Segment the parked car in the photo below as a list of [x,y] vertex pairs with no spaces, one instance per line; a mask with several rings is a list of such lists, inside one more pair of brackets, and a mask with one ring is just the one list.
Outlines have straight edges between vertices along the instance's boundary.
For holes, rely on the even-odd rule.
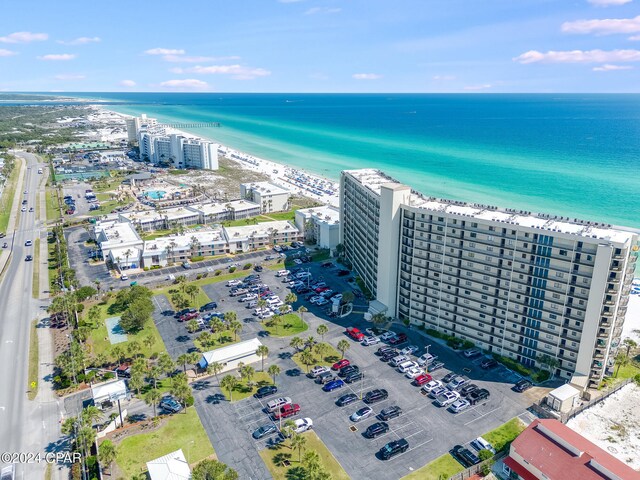
[[466,409],[470,406],[470,404],[467,400],[463,398],[459,398],[459,399],[455,401],[449,406],[448,410],[453,413],[458,413]]
[[346,384],[340,379],[336,379],[325,384],[322,389],[326,392],[330,392],[339,388],[341,388]]
[[398,406],[397,405],[395,406],[387,407],[380,412],[379,417],[381,420],[385,420],[386,421],[395,418],[399,416],[403,413],[402,409]]
[[258,440],[277,431],[277,427],[272,423],[268,423],[270,424],[266,424],[259,427],[254,431],[252,435],[254,439]]
[[241,280],[235,279],[231,279],[233,280],[230,280],[225,284],[229,287],[235,287],[241,285],[243,282]]
[[529,381],[525,379],[521,379],[514,385],[513,390],[521,393],[527,390],[532,387],[532,383]]
[[361,341],[364,339],[364,335],[358,328],[354,327],[347,327],[346,332],[348,336],[357,341]]
[[442,384],[440,381],[432,379],[427,382],[423,385],[422,386],[422,391],[428,394],[437,388],[442,388]]
[[313,427],[313,422],[311,418],[304,418],[302,419],[298,419],[294,421],[295,426],[294,427],[294,432],[299,434],[312,429]]
[[437,359],[438,357],[428,353],[425,353],[417,359],[418,364],[421,366],[429,365]]
[[424,370],[420,369],[417,365],[410,368],[405,372],[405,376],[410,379],[414,379],[420,376],[423,376],[423,371]]
[[364,394],[363,401],[368,404],[372,404],[384,400],[388,397],[388,392],[384,389],[375,389]]
[[299,414],[301,407],[297,404],[286,404],[278,410],[273,413],[273,419],[276,420],[287,418]]
[[351,374],[359,371],[359,367],[355,365],[348,365],[339,370],[338,376],[342,378],[343,378]]
[[339,370],[349,365],[350,365],[350,361],[347,359],[342,359],[331,366],[332,370]]
[[490,358],[492,359],[487,359],[483,360],[481,364],[481,368],[486,369],[490,369],[495,367],[499,364],[498,363],[495,359]]
[[272,400],[267,403],[267,407],[266,407],[269,412],[273,412],[279,409],[285,405],[293,403],[290,397],[279,397],[279,398]]
[[285,269],[286,270],[280,270],[276,273],[276,277],[280,277],[289,276],[291,272],[290,271]]
[[364,436],[371,439],[375,438],[388,432],[389,430],[389,425],[385,422],[376,422],[369,426],[364,432]]
[[374,345],[380,342],[380,338],[376,336],[368,336],[370,337],[365,337],[362,341],[362,345],[366,346],[373,345]]
[[180,322],[187,322],[191,320],[195,319],[198,317],[198,313],[196,312],[191,312],[182,316],[177,320]]
[[381,357],[381,361],[388,362],[397,357],[398,357],[398,352],[394,349],[386,351]]
[[[398,351],[393,347],[387,345],[383,345],[376,350],[375,354],[379,356],[381,356],[386,353],[391,351],[396,352]],[[382,340],[382,336],[378,337]]]
[[200,312],[203,312],[215,310],[218,308],[217,302],[210,302],[200,307]]
[[403,438],[393,441],[388,443],[379,450],[379,456],[384,460],[388,460],[393,457],[399,454],[403,453],[407,451],[409,447],[407,440]]
[[176,413],[182,411],[182,405],[175,399],[171,396],[166,396],[162,398],[159,404],[160,408],[171,413]]
[[323,373],[328,372],[329,372],[329,368],[325,366],[316,366],[310,370],[309,375],[310,377],[314,378]]
[[446,391],[441,394],[437,396],[435,400],[437,405],[441,407],[445,407],[451,404],[460,398],[459,393],[454,391]]
[[395,333],[391,331],[386,331],[388,332],[383,333],[380,337],[382,341],[387,341],[395,337],[396,335]]
[[459,389],[469,381],[470,380],[466,377],[457,375],[445,386],[450,390],[455,391]]
[[345,270],[343,269],[338,271],[337,276],[342,277],[350,274],[350,272],[349,270]]
[[480,459],[468,449],[460,445],[455,445],[450,453],[465,467],[470,467],[479,463],[480,463]]
[[272,385],[267,385],[269,386],[265,386],[258,388],[258,389],[254,395],[255,398],[262,398],[275,394],[278,390],[276,386]]
[[412,369],[416,369],[420,371],[418,366],[416,362],[409,360],[398,365],[398,371],[401,373],[405,373]]
[[444,386],[440,385],[430,390],[428,397],[435,399],[436,398],[443,393],[447,392],[448,391]]
[[410,361],[409,357],[405,355],[395,355],[389,362],[390,366],[397,367],[406,362]]
[[341,407],[352,403],[357,401],[358,400],[358,396],[357,395],[353,393],[349,393],[340,397],[336,402],[337,405]]
[[32,242],[31,240],[27,240],[25,243],[25,246],[32,246]]
[[401,333],[388,340],[390,341],[388,342],[393,345],[398,345],[403,343],[407,341],[408,338],[406,334],[402,333]]
[[419,347],[415,345],[411,345],[402,349],[400,352],[401,353],[405,355],[409,355],[413,354],[419,350]]
[[442,378],[442,383],[445,385],[449,383],[457,374],[454,372],[450,372]]
[[322,306],[328,304],[329,302],[330,301],[323,297],[321,297],[315,304],[318,306]]
[[196,311],[195,309],[191,308],[185,308],[175,313],[174,318],[179,318],[189,313],[195,313]]
[[474,405],[489,398],[490,396],[490,392],[486,389],[479,389],[470,393],[467,397],[467,399],[471,405]]
[[460,387],[459,393],[464,397],[468,396],[471,393],[479,388],[476,384],[472,384],[466,383],[461,389]]
[[236,290],[232,289],[230,292],[230,296],[236,296],[245,295],[250,292],[249,291],[247,288],[237,288]]
[[431,375],[424,373],[422,373],[414,378],[413,383],[417,386],[422,386],[426,384],[431,381],[432,381],[432,379]]
[[481,450],[488,450],[494,454],[496,453],[496,451],[494,447],[482,437],[481,436],[470,442],[471,446],[473,446],[476,450],[480,451]]
[[315,383],[323,385],[324,384],[336,379],[336,378],[331,372],[327,371],[322,373],[315,377]]
[[370,407],[366,406],[361,408],[355,412],[350,416],[350,420],[354,422],[358,422],[367,418],[372,415],[373,411],[374,410]]
[[254,267],[254,271],[258,272],[262,272],[263,271],[263,267],[260,265],[255,265]]
[[438,370],[444,367],[445,365],[443,362],[439,361],[435,361],[430,365],[427,367],[428,372],[433,372]]
[[349,374],[344,377],[344,381],[347,383],[351,383],[362,380],[364,376],[362,372],[357,370],[357,371],[350,372]]
[[470,348],[472,349],[465,350],[463,353],[464,356],[468,358],[473,358],[482,354],[481,350],[477,348]]

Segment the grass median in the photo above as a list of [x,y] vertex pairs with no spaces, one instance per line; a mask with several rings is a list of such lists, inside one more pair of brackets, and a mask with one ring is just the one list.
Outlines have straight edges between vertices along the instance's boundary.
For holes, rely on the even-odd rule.
[[[315,365],[331,365],[342,358],[339,352],[327,342],[321,342],[321,344],[326,346],[323,357],[319,354],[317,349],[320,344],[316,344],[311,350],[309,348],[299,351],[292,356],[293,361],[305,372],[308,372],[309,368]],[[303,351],[311,351],[311,362],[306,366],[302,361],[301,357]]]
[[275,337],[285,337],[298,334],[308,330],[308,325],[301,319],[299,315],[292,313],[288,313],[280,316],[280,319],[276,324],[272,317],[263,321],[262,325],[269,335]]
[[[273,379],[265,372],[259,371],[254,374],[250,382],[246,380],[239,380],[236,386],[232,391],[232,402],[238,401],[253,395],[260,387],[268,385],[273,385]],[[223,388],[222,391],[224,396],[229,400],[229,390]]]
[[39,299],[40,289],[39,290],[40,267],[39,257],[40,251],[40,239],[36,237],[34,244],[33,267],[32,295],[34,299]]
[[423,467],[402,478],[402,480],[433,480],[448,479],[456,474],[466,469],[448,453],[447,453],[429,463]]
[[485,440],[492,444],[497,452],[509,447],[510,443],[525,429],[525,424],[516,417],[505,423],[499,427],[481,436],[485,439]]
[[39,345],[37,328],[37,320],[32,320],[30,330],[29,353],[28,378],[27,392],[28,391],[28,400],[34,400],[37,395],[38,389]]
[[54,188],[46,188],[46,217],[47,221],[56,220],[60,218],[60,211],[58,203],[58,191]]
[[9,220],[13,206],[20,171],[22,167],[22,163],[20,160],[16,159],[14,166],[0,198],[0,206],[2,207],[0,210],[0,232],[6,232],[8,226]]

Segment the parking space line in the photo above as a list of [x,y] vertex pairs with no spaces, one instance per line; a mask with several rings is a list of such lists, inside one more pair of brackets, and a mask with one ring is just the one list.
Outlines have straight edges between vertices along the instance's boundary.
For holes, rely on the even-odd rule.
[[497,407],[475,418],[464,424],[466,426],[484,417],[501,408],[500,406]]

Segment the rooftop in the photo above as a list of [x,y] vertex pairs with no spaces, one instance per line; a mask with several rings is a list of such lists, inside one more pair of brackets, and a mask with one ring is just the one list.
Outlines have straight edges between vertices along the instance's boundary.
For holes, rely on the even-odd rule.
[[227,205],[231,206],[231,208],[237,212],[259,208],[261,207],[258,204],[244,200],[235,200],[227,203],[218,203],[200,204],[190,205],[188,208],[198,212],[204,215],[213,215],[227,211]]
[[268,193],[273,195],[282,194],[289,194],[290,192],[289,190],[278,185],[265,181],[263,182],[255,182],[248,184],[242,184],[246,189],[250,189],[258,192],[262,194]]
[[153,480],[187,480],[191,479],[191,471],[183,452],[180,449],[151,461],[147,462],[147,467],[150,479]]
[[175,235],[160,237],[153,240],[149,240],[145,241],[144,248],[145,253],[152,251],[158,251],[162,252],[173,243],[172,249],[183,250],[191,247],[194,237],[198,241],[200,245],[210,245],[217,242],[227,242],[220,228],[207,228],[199,231],[190,231],[182,235]]
[[248,340],[231,345],[203,353],[204,361],[205,359],[208,365],[214,362],[223,363],[231,359],[250,353],[255,353],[258,347],[259,347],[263,344],[256,338]]
[[91,386],[92,394],[93,399],[101,399],[110,398],[117,399],[116,397],[120,396],[120,398],[125,397],[128,391],[125,380],[114,380],[116,381],[111,381],[100,384],[95,384]]
[[[543,420],[537,419],[528,426],[513,442],[511,446],[512,451],[522,457],[526,463],[545,474],[547,478],[569,480],[640,480],[640,474],[608,453],[557,420]],[[514,463],[513,457],[510,462],[505,462],[509,466]],[[527,474],[522,477],[528,478]]]
[[[410,198],[410,207],[426,210],[437,213],[445,213],[485,220],[549,231],[582,236],[586,238],[593,238],[622,243],[631,241],[635,234],[631,231],[615,228],[608,224],[549,214],[532,212],[514,209],[503,209],[495,206],[429,197],[412,190]],[[401,184],[398,181],[375,169],[344,170],[345,172],[376,194],[380,194],[381,186],[388,183]]]
[[96,234],[103,233],[107,240],[103,243],[112,248],[119,244],[125,245],[126,244],[142,242],[140,238],[131,223],[112,221],[110,222],[99,222],[95,228]]
[[271,231],[275,230],[280,233],[287,231],[293,233],[299,230],[290,222],[282,220],[283,221],[277,221],[265,222],[252,225],[245,225],[230,227],[224,227],[230,241],[239,237],[241,238],[246,237],[256,236],[260,237],[269,236]]
[[297,213],[304,215],[305,219],[313,217],[318,219],[325,223],[332,224],[338,224],[339,222],[340,212],[338,208],[330,205],[323,205],[323,206],[297,210]]

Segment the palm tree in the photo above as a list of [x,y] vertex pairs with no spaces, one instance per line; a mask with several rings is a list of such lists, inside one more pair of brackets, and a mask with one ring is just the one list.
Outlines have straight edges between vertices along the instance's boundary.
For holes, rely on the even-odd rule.
[[329,346],[325,343],[319,343],[315,345],[315,349],[316,353],[320,356],[320,360],[323,361],[325,357],[329,350]]
[[375,326],[379,327],[383,325],[387,322],[387,317],[383,314],[385,313],[377,313],[372,316],[372,322]]
[[[230,330],[232,330],[234,334],[234,340],[238,340],[237,339],[238,334],[242,332],[243,326],[239,321],[231,321],[229,325]],[[234,313],[236,312],[232,312],[230,313]]]
[[297,297],[294,292],[289,292],[285,297],[285,301],[284,299],[285,304],[290,305],[291,305],[297,301]]
[[143,343],[146,347],[150,349],[155,343],[156,342],[156,338],[152,335],[148,335],[143,339]]
[[228,391],[230,399],[230,401],[233,401],[232,397],[232,393],[233,389],[235,389],[238,383],[237,379],[234,376],[230,375],[226,375],[222,380],[220,383],[220,386]]
[[140,343],[135,340],[133,340],[129,342],[128,341],[127,350],[129,354],[133,359],[140,351]]
[[184,373],[186,374],[186,364],[189,363],[189,354],[185,353],[178,356],[177,361],[178,364],[182,364]]
[[156,407],[158,403],[162,396],[161,392],[156,389],[151,389],[144,394],[144,400],[148,405],[152,405],[153,409],[153,414],[156,418]]
[[304,323],[303,316],[304,313],[308,311],[308,309],[303,305],[302,305],[298,307],[297,311],[300,317],[301,323],[302,324]]
[[85,426],[92,427],[94,423],[101,419],[104,413],[96,407],[92,405],[83,408],[81,415],[82,422]]
[[153,388],[157,390],[157,381],[162,373],[161,369],[157,366],[153,365],[148,371],[148,372],[147,376],[153,381]]
[[274,386],[276,383],[276,378],[281,372],[281,370],[279,366],[275,364],[272,364],[268,369],[268,374],[272,377]]
[[212,330],[213,333],[221,332],[225,329],[225,325],[222,320],[218,317],[214,317],[210,322],[210,326]]
[[626,353],[627,357],[631,357],[630,356],[631,349],[635,348],[639,345],[633,339],[629,338],[625,338],[622,343],[625,345],[626,349]]
[[115,461],[117,454],[117,449],[111,440],[107,439],[102,442],[99,446],[99,451],[98,453],[99,461],[103,464],[104,468],[110,470],[111,464]]
[[302,450],[306,447],[307,441],[306,437],[297,434],[295,435],[294,435],[291,441],[291,448],[295,450],[296,449],[298,450],[299,458],[299,464],[301,461]]
[[301,347],[303,347],[304,343],[304,341],[301,337],[297,337],[297,336],[292,338],[289,345],[297,351],[300,351]]
[[246,379],[247,383],[248,385],[255,373],[255,369],[251,366],[249,365],[244,365],[240,370],[240,372],[241,378]]
[[257,302],[257,307],[261,309],[265,308],[267,305],[267,303],[265,299],[263,298],[259,298]]
[[342,294],[343,296],[341,300],[341,303],[345,304],[345,305],[350,303],[354,301],[355,297],[355,296],[352,291],[346,291]]
[[111,350],[111,352],[115,359],[121,364],[124,359],[124,355],[125,355],[123,347],[119,345],[115,345]]
[[322,341],[324,341],[324,335],[328,333],[329,329],[328,328],[325,324],[322,324],[318,326],[316,331],[319,336],[320,334]]
[[314,337],[310,335],[307,338],[305,341],[305,348],[307,348],[311,349],[316,343],[316,341]]
[[161,371],[166,375],[170,375],[175,369],[175,362],[171,358],[167,352],[161,352],[158,357],[157,364]]
[[309,350],[304,350],[300,355],[300,360],[307,368],[307,374],[309,371],[309,365],[310,365],[314,362],[314,358],[312,354]]
[[268,356],[269,352],[269,351],[268,347],[264,345],[260,345],[256,350],[256,354],[260,356],[262,361],[261,370],[264,371],[264,359]]
[[343,339],[339,341],[337,345],[337,349],[341,352],[343,358],[344,358],[345,352],[350,348],[350,344],[347,340]]
[[622,367],[626,367],[630,362],[630,358],[624,353],[625,352],[619,351],[615,357],[615,364],[617,365],[617,369],[615,375],[617,378],[620,368]]
[[130,249],[128,249],[124,252],[125,258],[125,264],[128,264],[128,259],[133,253],[134,252]]
[[191,302],[195,305],[195,301],[197,296],[199,292],[199,287],[195,285],[187,285],[185,289],[185,293],[191,298]]
[[199,362],[202,357],[201,353],[197,351],[193,351],[188,353],[188,363],[193,364],[194,366],[194,371],[197,371],[197,369]]
[[237,321],[237,313],[234,311],[229,311],[224,314],[224,321],[229,325],[234,322]]
[[189,333],[193,333],[200,329],[200,326],[196,319],[192,319],[187,322],[187,331],[188,329]]
[[221,363],[217,362],[213,362],[207,366],[207,373],[211,373],[215,376],[218,383],[220,386],[220,380],[219,382],[218,374],[222,371],[224,367]]

